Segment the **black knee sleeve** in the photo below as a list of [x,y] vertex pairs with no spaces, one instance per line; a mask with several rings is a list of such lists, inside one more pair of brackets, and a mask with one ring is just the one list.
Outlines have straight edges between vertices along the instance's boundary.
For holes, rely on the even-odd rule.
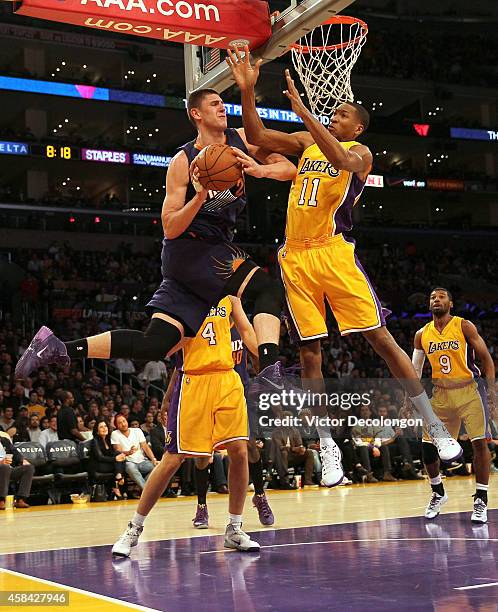
[[269,314],[274,316],[280,318],[283,309],[284,291],[282,284],[278,281],[273,279],[260,268],[253,276],[248,283],[243,293],[243,298],[254,300],[253,316],[260,314]]
[[424,465],[430,465],[435,463],[439,460],[439,456],[436,447],[432,443],[426,442],[422,442],[422,457]]
[[180,330],[172,324],[159,318],[153,318],[145,332],[141,332],[136,330],[116,330],[111,332],[111,358],[133,358],[143,360],[156,360],[164,358],[173,347],[180,342],[181,338]]

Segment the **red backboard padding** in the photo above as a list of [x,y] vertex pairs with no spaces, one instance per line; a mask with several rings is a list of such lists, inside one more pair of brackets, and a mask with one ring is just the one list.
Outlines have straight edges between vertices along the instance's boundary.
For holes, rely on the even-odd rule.
[[243,43],[247,41],[251,49],[257,48],[266,42],[271,34],[271,27],[268,2],[261,0],[23,0],[16,3],[14,9],[17,14],[34,17],[112,32],[117,32],[181,43],[212,47],[226,48],[235,42]]

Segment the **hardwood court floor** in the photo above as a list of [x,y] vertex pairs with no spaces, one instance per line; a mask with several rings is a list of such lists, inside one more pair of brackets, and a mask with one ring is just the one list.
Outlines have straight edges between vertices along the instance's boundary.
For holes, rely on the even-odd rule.
[[[110,546],[122,531],[137,505],[136,501],[97,504],[36,507],[26,510],[11,510],[0,513],[0,590],[55,590],[69,587],[71,595],[69,610],[120,610],[126,608],[164,610],[190,610],[202,605],[203,610],[299,609],[289,601],[272,600],[276,593],[268,592],[266,600],[254,587],[259,580],[270,581],[288,578],[287,594],[306,609],[307,586],[313,586],[316,597],[313,609],[358,610],[363,606],[362,598],[373,589],[369,580],[370,564],[362,570],[367,582],[360,584],[349,571],[331,593],[323,575],[330,575],[331,567],[357,563],[361,553],[371,560],[380,580],[384,571],[394,572],[391,584],[418,576],[416,585],[397,584],[399,593],[387,603],[381,581],[375,594],[383,597],[370,609],[386,610],[399,605],[408,609],[434,609],[416,602],[416,597],[425,597],[425,605],[452,602],[452,610],[478,609],[495,611],[498,598],[497,544],[498,540],[498,511],[490,511],[490,526],[478,532],[471,529],[470,518],[474,479],[455,477],[444,481],[450,499],[439,518],[431,523],[419,518],[427,502],[431,491],[426,481],[390,483],[297,491],[269,491],[268,495],[276,520],[272,528],[260,526],[248,493],[244,526],[263,546],[257,562],[244,555],[225,553],[221,539],[226,523],[228,497],[212,493],[208,498],[211,529],[199,531],[192,529],[191,520],[195,512],[195,498],[162,499],[149,517],[139,546],[128,565],[110,563]],[[432,560],[445,557],[446,561],[436,573],[447,573],[442,594],[432,585]],[[471,557],[477,574],[452,572],[447,560],[469,565]],[[315,559],[309,572],[305,572],[304,554],[325,555],[323,568]],[[209,559],[217,565],[217,584],[201,584],[215,578],[202,569]],[[200,580],[196,587],[190,585],[187,599],[181,600],[182,585],[189,576]],[[489,508],[498,508],[498,496],[492,495],[498,476],[492,476]],[[389,568],[384,568],[383,550],[390,551]],[[440,546],[442,541],[448,549],[435,551],[431,547]],[[247,582],[240,599],[234,595]],[[151,587],[137,589],[137,583],[142,586],[151,580]],[[485,572],[478,561],[486,556]],[[344,591],[344,606],[340,604],[341,587]],[[270,576],[278,565],[278,577]],[[270,557],[277,565],[268,566]],[[415,599],[409,599],[411,587]],[[302,585],[296,577],[307,580]]]

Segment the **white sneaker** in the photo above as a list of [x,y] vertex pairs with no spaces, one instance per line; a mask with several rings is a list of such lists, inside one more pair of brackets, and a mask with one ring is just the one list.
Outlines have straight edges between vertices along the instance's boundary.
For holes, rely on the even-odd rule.
[[128,557],[131,552],[131,548],[137,546],[141,534],[144,527],[135,525],[131,522],[129,522],[126,530],[115,543],[112,549],[112,554],[117,556]]
[[339,486],[344,486],[353,485],[352,480],[351,480],[346,476],[344,476],[342,480],[339,484]]
[[334,442],[331,444],[321,444],[320,449],[320,455],[322,466],[322,475],[321,484],[327,487],[333,487],[340,484],[344,477],[344,473],[342,465],[342,454],[338,446]]
[[446,493],[442,496],[433,491],[431,499],[425,511],[425,518],[429,519],[433,519],[437,517],[441,511],[441,507],[448,501],[448,497]]
[[477,497],[474,501],[474,507],[473,512],[471,518],[471,522],[484,524],[487,523],[487,505],[481,498]]
[[436,446],[439,456],[442,461],[449,462],[459,458],[462,455],[463,451],[459,443],[453,438],[451,436],[444,424],[437,421],[427,426],[427,431],[432,443]]
[[229,524],[226,529],[224,543],[225,548],[233,549],[245,552],[260,552],[260,545],[256,542],[251,540],[248,534],[247,534],[240,528],[235,527],[231,524]]

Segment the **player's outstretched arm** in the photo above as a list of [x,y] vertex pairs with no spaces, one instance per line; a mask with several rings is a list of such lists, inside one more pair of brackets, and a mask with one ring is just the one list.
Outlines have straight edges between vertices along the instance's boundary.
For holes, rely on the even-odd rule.
[[256,335],[254,329],[247,316],[242,306],[241,300],[233,296],[229,296],[232,303],[232,316],[235,326],[241,337],[243,343],[252,355],[257,356],[258,354],[258,344]]
[[337,170],[345,170],[354,173],[367,175],[372,165],[372,155],[368,147],[361,145],[356,145],[347,151],[339,142],[313,115],[304,104],[291,76],[290,72],[287,68],[285,72],[288,89],[283,93],[289,98],[294,112],[301,117],[312,138],[325,156],[334,166]]
[[266,128],[256,110],[254,87],[259,75],[259,69],[262,63],[259,59],[253,67],[250,62],[250,53],[248,47],[244,47],[245,56],[243,58],[239,48],[228,49],[227,63],[230,67],[236,83],[241,91],[244,128],[248,143],[276,153],[300,156],[305,149],[313,143],[312,137],[306,132],[298,132],[290,134]]
[[474,350],[481,364],[482,369],[487,382],[488,390],[488,399],[490,406],[491,413],[494,415],[496,408],[496,402],[495,379],[496,376],[494,362],[483,339],[478,332],[476,326],[471,322],[464,319],[462,322],[462,328],[466,341]]
[[173,159],[168,170],[166,180],[166,194],[162,209],[161,217],[165,238],[172,239],[176,238],[186,230],[203,204],[206,200],[208,192],[195,182],[196,167],[192,167],[193,177],[193,183],[197,193],[189,202],[185,202],[187,187],[190,180],[190,171],[186,154],[182,150]]
[[237,130],[246,145],[250,155],[246,154],[238,148],[233,147],[239,161],[242,165],[243,170],[245,174],[250,175],[256,178],[267,178],[282,181],[287,181],[292,180],[296,177],[297,169],[295,165],[282,155],[275,153],[270,153],[256,146],[249,144],[246,139],[243,128]]

